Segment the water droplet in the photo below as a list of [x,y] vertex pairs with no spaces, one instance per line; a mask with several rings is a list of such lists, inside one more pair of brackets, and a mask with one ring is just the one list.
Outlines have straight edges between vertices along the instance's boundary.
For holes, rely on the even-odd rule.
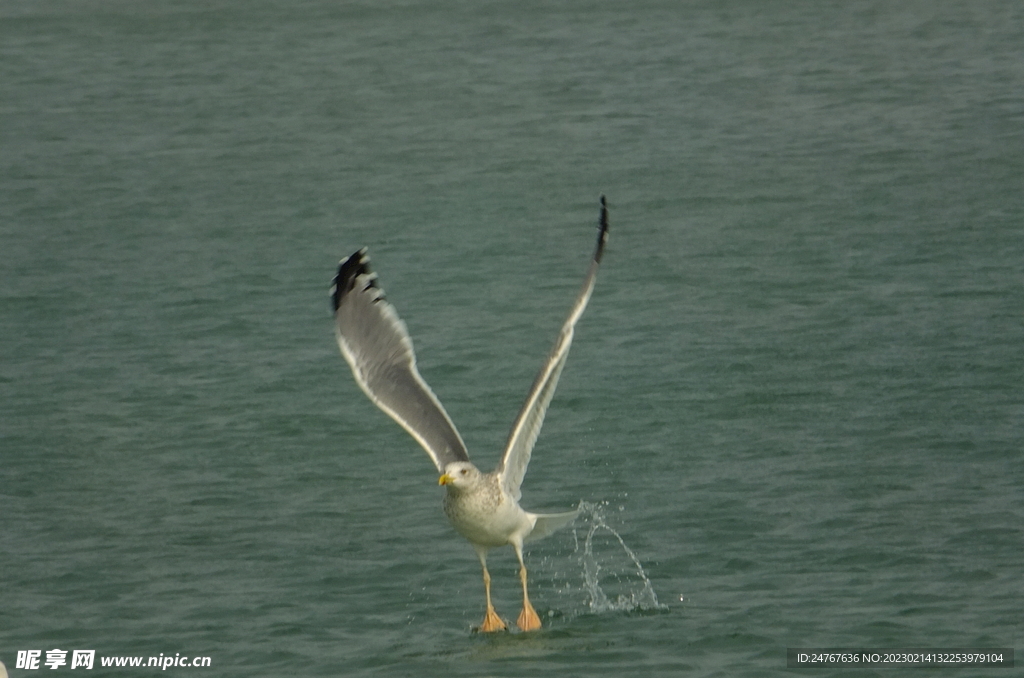
[[[583,566],[585,590],[590,594],[590,610],[596,612],[658,609],[665,610],[665,606],[659,603],[650,581],[637,557],[629,548],[618,533],[605,522],[600,506],[581,501],[582,516],[590,524],[582,546],[581,562]],[[616,571],[622,564],[606,558],[612,554],[607,552],[599,558],[594,551],[594,536],[599,530],[610,534],[621,548],[627,564],[623,570]],[[602,571],[610,566],[604,573],[605,582],[615,579],[612,585],[626,583],[626,589],[612,601],[601,586]]]

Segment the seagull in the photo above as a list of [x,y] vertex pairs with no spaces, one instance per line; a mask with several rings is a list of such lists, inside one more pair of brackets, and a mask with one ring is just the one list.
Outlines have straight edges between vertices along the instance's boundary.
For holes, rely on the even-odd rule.
[[580,510],[551,514],[532,513],[520,508],[521,485],[546,413],[567,358],[576,325],[590,299],[608,234],[608,214],[605,197],[601,196],[597,245],[586,278],[551,351],[540,370],[513,425],[498,466],[492,473],[483,473],[470,461],[466,446],[442,404],[418,372],[412,342],[406,326],[376,283],[365,247],[341,261],[331,290],[337,342],[358,383],[369,399],[407,431],[423,447],[441,474],[437,484],[447,487],[442,509],[456,531],[472,544],[482,568],[486,602],[486,615],[479,631],[488,633],[507,629],[493,607],[486,559],[489,549],[511,544],[517,557],[524,605],[515,625],[523,632],[541,629],[541,621],[529,599],[523,545],[546,536],[573,521]]

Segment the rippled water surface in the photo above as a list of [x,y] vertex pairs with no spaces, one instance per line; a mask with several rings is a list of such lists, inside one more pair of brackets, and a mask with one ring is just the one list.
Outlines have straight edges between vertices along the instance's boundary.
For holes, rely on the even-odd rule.
[[[15,677],[19,650],[92,649],[100,656],[208,656],[211,669],[167,669],[176,675],[301,676],[761,676],[786,674],[786,647],[1021,647],[1024,401],[1024,9],[1012,2],[550,2],[9,1],[0,5],[0,657]],[[602,192],[611,204],[612,240],[524,485],[524,506],[541,511],[588,505],[576,526],[530,547],[532,596],[546,627],[536,634],[474,635],[484,607],[478,562],[444,520],[433,466],[413,441],[360,393],[334,344],[326,291],[338,259],[364,245],[415,340],[422,373],[449,410],[477,462],[489,468],[585,272]],[[497,611],[514,620],[519,604],[515,557],[507,548],[490,556]]]

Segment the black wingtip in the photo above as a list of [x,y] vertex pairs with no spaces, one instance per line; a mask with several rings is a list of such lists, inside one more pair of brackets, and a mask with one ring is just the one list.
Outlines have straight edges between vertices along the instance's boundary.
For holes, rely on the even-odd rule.
[[[355,281],[358,276],[370,273],[368,253],[365,247],[339,262],[338,272],[334,278],[330,293],[332,301],[332,310],[336,312],[345,296],[355,288]],[[376,286],[371,279],[369,286]]]
[[605,196],[602,194],[600,198],[600,207],[599,232],[597,246],[594,257],[594,260],[599,263],[600,262],[604,247],[608,237],[609,226],[607,205]]

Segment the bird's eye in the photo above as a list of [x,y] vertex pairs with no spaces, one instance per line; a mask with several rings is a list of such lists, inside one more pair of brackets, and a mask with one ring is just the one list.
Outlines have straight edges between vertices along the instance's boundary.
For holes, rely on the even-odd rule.
[[468,473],[468,469],[462,469],[461,471],[461,475],[465,475]]

